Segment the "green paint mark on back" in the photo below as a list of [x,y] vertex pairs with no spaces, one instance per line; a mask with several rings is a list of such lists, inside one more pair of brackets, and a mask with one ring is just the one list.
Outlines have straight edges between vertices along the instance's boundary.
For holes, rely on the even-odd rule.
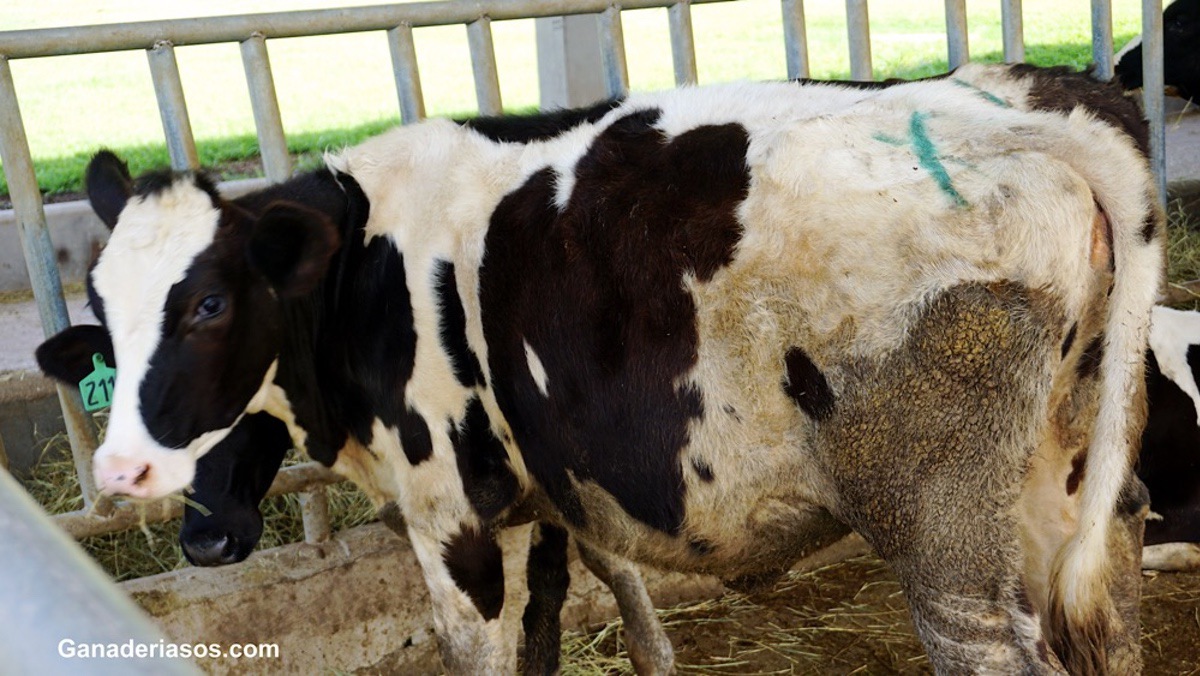
[[965,208],[969,204],[954,187],[948,172],[938,156],[937,151],[932,141],[929,137],[925,124],[928,113],[914,112],[910,119],[910,132],[914,149],[922,168],[929,172],[936,182],[941,190],[954,200],[956,206]]
[[951,81],[959,86],[972,90],[978,94],[982,98],[994,104],[1003,108],[1012,108],[1011,104],[997,96],[985,90],[979,88],[965,81],[956,78]]
[[876,140],[892,146],[901,146],[906,145],[907,141],[881,133],[877,133],[872,136]]

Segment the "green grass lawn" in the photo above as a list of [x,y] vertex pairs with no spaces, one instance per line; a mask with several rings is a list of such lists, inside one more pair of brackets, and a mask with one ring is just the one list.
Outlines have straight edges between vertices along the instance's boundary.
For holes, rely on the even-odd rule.
[[[135,173],[168,163],[145,55],[141,51],[14,61],[12,66],[39,181],[45,193],[76,192],[86,159],[100,147],[111,147],[128,159]],[[398,122],[397,102],[384,34],[380,33],[277,40],[268,43],[285,128],[293,153],[310,155],[354,143]],[[215,165],[253,158],[257,154],[252,113],[237,45],[179,47],[177,56],[202,164]],[[740,0],[692,8],[700,82],[786,77],[778,0]],[[943,3],[939,0],[876,0],[871,3],[872,52],[876,77],[921,77],[946,70]],[[247,5],[235,0],[105,0],[6,0],[0,4],[0,26],[6,30],[238,13]],[[464,27],[417,28],[415,35],[427,109],[430,115],[470,115],[476,110]],[[1034,63],[1085,67],[1090,60],[1090,0],[1024,0],[1027,59]],[[632,88],[643,91],[673,85],[666,10],[625,11],[623,20]],[[527,110],[537,105],[537,71],[533,21],[508,21],[493,24],[503,100],[508,110]],[[812,76],[825,78],[849,77],[843,0],[805,1]],[[1000,8],[997,0],[968,1],[971,54],[976,60],[999,61],[1001,54]],[[1139,0],[1113,0],[1114,30],[1118,47],[1141,30]],[[327,7],[338,3],[329,0],[259,0],[254,11]],[[370,4],[373,0],[347,0],[346,4]]]

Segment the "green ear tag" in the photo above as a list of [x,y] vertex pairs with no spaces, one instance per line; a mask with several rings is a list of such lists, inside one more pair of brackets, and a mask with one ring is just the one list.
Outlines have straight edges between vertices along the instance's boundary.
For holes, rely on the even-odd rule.
[[79,383],[79,387],[85,410],[91,412],[109,407],[111,403],[115,381],[116,370],[107,366],[102,354],[94,353],[93,358],[94,370]]

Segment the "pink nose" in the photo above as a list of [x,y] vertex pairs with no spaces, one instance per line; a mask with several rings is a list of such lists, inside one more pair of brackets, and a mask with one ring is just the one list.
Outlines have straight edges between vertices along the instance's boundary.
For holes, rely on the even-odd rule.
[[110,458],[102,465],[97,464],[96,471],[97,488],[103,493],[114,495],[126,495],[136,497],[141,497],[148,492],[148,482],[151,472],[151,466],[145,462],[122,458]]

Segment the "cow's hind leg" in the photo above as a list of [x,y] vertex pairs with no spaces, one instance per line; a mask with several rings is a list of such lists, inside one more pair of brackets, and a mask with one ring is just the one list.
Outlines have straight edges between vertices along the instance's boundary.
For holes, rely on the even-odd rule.
[[1048,374],[1060,358],[1058,348],[1066,331],[1055,305],[1044,295],[1010,284],[960,286],[948,291],[926,308],[913,326],[906,343],[876,364],[848,364],[833,411],[818,431],[818,453],[838,491],[837,514],[859,531],[892,567],[904,588],[921,638],[938,672],[1055,673],[1062,669],[1043,638],[1041,623],[1024,585],[1022,546],[1016,513],[1027,465],[1042,433],[1051,383]]
[[674,658],[672,645],[657,617],[640,571],[635,564],[625,559],[594,549],[577,540],[580,557],[587,566],[612,592],[617,602],[626,632],[626,638],[632,663],[638,674],[645,675],[674,674]]

